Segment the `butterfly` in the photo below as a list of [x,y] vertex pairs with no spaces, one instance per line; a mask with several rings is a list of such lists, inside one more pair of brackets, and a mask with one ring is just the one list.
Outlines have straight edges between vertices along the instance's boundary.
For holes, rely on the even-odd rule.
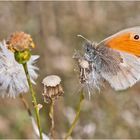
[[80,70],[80,81],[83,85],[87,85],[89,90],[90,89],[99,89],[103,85],[104,81],[107,81],[111,86],[113,88],[118,91],[127,89],[127,88],[131,87],[137,82],[140,80],[140,27],[133,27],[121,31],[109,37],[98,43],[96,43],[92,42],[85,38],[81,35],[77,35],[83,38],[87,41],[84,45],[84,50],[83,54],[76,52],[74,55],[74,59],[76,59],[78,63],[78,66]]

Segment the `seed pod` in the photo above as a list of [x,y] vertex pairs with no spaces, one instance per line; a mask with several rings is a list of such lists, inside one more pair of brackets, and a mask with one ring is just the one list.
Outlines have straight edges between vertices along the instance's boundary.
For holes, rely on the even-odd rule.
[[45,77],[42,82],[44,86],[43,94],[42,94],[44,97],[44,101],[48,103],[49,102],[54,99],[58,98],[58,97],[63,95],[64,93],[63,89],[60,83],[61,83],[61,80],[59,76],[55,75],[51,75],[46,77]]

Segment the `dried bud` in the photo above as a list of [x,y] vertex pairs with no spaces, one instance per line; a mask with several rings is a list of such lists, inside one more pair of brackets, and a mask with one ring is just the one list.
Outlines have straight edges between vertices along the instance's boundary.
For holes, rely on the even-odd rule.
[[30,35],[23,32],[16,32],[12,34],[9,38],[6,43],[9,50],[14,51],[12,52],[18,51],[22,51],[32,48],[36,47],[35,46],[35,45]]
[[89,75],[91,73],[92,69],[91,63],[85,59],[86,58],[82,56],[79,52],[75,52],[74,56],[73,57],[77,62],[78,63],[79,73],[80,83],[83,84],[88,83]]
[[44,89],[43,93],[44,99],[46,102],[50,100],[52,100],[58,98],[58,97],[63,95],[64,92],[62,87],[60,83],[61,81],[60,77],[56,75],[49,75],[51,76],[46,76],[48,77],[44,78],[42,82],[44,86]]
[[91,66],[89,62],[84,59],[79,59],[78,62],[79,67],[80,71],[80,81],[82,84],[87,82],[89,73],[91,72]]
[[79,59],[79,64],[81,68],[85,69],[89,69],[89,65],[90,66],[88,61],[87,61],[83,59]]

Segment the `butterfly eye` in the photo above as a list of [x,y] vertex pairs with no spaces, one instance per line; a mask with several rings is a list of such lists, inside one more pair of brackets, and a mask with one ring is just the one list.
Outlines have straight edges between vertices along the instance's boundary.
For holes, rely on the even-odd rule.
[[87,41],[84,45],[84,50],[88,53],[90,53],[92,50],[92,44],[88,42]]
[[136,40],[140,39],[139,38],[139,35],[135,35],[134,38]]
[[87,52],[90,52],[90,48],[88,46],[86,49]]

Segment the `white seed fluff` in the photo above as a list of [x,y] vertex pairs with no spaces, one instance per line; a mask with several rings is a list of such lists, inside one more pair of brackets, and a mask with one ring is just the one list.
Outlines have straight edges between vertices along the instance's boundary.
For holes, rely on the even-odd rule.
[[[26,77],[22,64],[17,63],[14,57],[14,53],[13,53],[9,50],[7,48],[5,41],[1,42],[0,43],[0,96],[5,97],[11,97],[13,98],[17,96],[21,93],[25,93],[29,90]],[[27,64],[28,68],[28,69],[32,83],[36,84],[34,80],[37,79],[38,75],[36,72],[38,69],[34,64],[39,57],[38,55],[32,55],[30,59]]]
[[45,77],[42,82],[45,86],[55,87],[56,86],[60,84],[61,80],[61,78],[59,76],[55,75],[50,75],[46,77]]

